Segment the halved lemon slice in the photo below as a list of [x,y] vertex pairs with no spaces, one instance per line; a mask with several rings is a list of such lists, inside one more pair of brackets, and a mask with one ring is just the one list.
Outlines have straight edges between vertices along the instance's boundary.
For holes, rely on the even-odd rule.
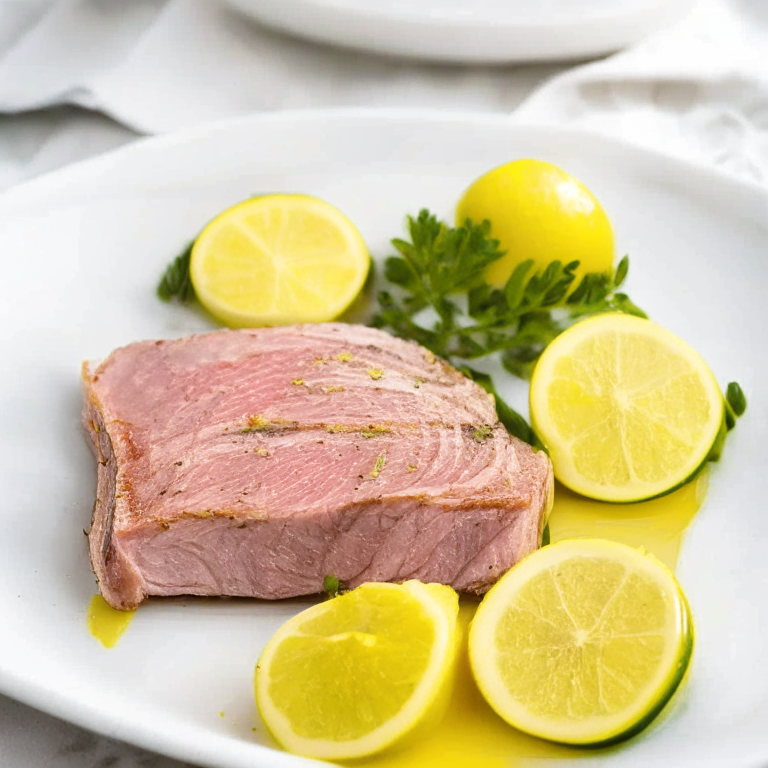
[[236,327],[252,327],[332,320],[344,312],[361,290],[368,272],[370,260],[364,241],[356,228],[340,211],[320,199],[304,195],[269,195],[248,200],[225,211],[207,225],[195,242],[191,254],[190,273],[193,286],[200,301],[213,315],[228,325]]
[[408,581],[403,584],[370,583],[306,610],[284,624],[266,646],[255,669],[256,703],[262,718],[277,741],[290,751],[305,756],[328,759],[356,758],[377,752],[398,742],[418,728],[439,719],[447,707],[457,654],[459,635],[457,626],[458,596],[449,586]]
[[469,628],[470,663],[479,688],[493,709],[512,726],[540,738],[576,745],[601,745],[627,738],[646,726],[662,709],[682,680],[692,652],[693,636],[688,604],[673,575],[657,560],[623,544],[597,539],[567,540],[538,550],[509,571],[487,594]]
[[555,476],[569,488],[588,497],[611,502],[639,501],[661,495],[681,486],[706,461],[724,419],[723,396],[713,375],[702,358],[677,336],[649,320],[611,312],[580,322],[560,335],[545,350],[535,368],[530,387],[530,411],[534,428],[551,455]]

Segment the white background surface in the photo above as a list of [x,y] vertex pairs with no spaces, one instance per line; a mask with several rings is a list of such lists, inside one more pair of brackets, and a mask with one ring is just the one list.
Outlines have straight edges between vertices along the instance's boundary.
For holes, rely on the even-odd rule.
[[[363,105],[450,108],[511,113],[535,88],[567,68],[562,65],[483,67],[417,64],[296,41],[259,27],[212,0],[89,0],[52,4],[50,0],[0,0],[0,113],[0,189],[137,138],[140,133],[161,132],[235,114],[298,107]],[[515,115],[521,119],[582,126],[711,165],[743,178],[764,182],[768,175],[768,4],[764,0],[715,0],[701,3],[688,20],[628,53],[569,73],[549,83]],[[4,768],[125,768],[177,766],[174,762],[89,734],[0,696],[0,765]]]

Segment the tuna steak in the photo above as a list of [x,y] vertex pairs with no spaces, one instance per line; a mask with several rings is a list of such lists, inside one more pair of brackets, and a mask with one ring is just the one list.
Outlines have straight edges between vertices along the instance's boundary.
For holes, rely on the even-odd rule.
[[89,539],[92,565],[104,598],[117,609],[133,609],[148,595],[229,595],[275,599],[321,592],[325,575],[333,575],[351,587],[370,580],[443,582],[462,592],[482,593],[517,561],[538,547],[553,491],[549,458],[509,435],[498,422],[492,398],[470,380],[420,346],[370,328],[338,323],[252,330],[227,330],[170,341],[142,341],[117,350],[98,366],[83,365],[84,421],[98,460],[97,493]]

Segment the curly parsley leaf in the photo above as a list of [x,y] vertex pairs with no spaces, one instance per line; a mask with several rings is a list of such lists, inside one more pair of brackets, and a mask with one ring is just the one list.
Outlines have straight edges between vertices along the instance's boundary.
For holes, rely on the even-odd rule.
[[[387,259],[384,275],[393,288],[379,294],[379,310],[373,321],[375,326],[389,329],[399,336],[417,341],[448,360],[474,360],[500,351],[505,368],[515,375],[527,378],[544,348],[558,335],[577,319],[607,311],[617,311],[646,316],[625,294],[616,291],[627,277],[630,262],[625,255],[613,274],[589,273],[574,287],[579,261],[553,261],[543,271],[535,272],[533,260],[528,260],[518,265],[502,288],[495,288],[484,281],[483,274],[487,266],[504,255],[497,240],[490,236],[490,222],[475,223],[467,219],[462,226],[450,227],[425,209],[416,217],[408,217],[409,242],[398,238],[391,242],[400,254]],[[420,312],[430,309],[432,321],[422,321]]]

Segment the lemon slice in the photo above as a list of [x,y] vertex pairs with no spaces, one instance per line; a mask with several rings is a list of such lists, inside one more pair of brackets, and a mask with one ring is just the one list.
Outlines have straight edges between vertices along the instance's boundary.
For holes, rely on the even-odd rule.
[[691,477],[706,460],[718,435],[724,416],[723,396],[713,375],[702,358],[677,336],[648,320],[613,312],[582,321],[560,335],[546,348],[534,371],[529,394],[532,425],[550,453],[556,477],[572,490],[595,499],[616,502],[637,501],[669,493]]
[[216,317],[229,326],[242,327],[328,321],[341,315],[361,290],[368,272],[370,260],[364,241],[355,227],[340,211],[320,199],[303,195],[271,195],[248,200],[225,211],[207,225],[194,244],[190,264],[191,280],[199,300]]
[[449,586],[408,581],[403,584],[369,583],[343,595],[307,609],[283,625],[266,646],[257,665],[255,679],[256,699],[261,717],[277,741],[289,751],[305,756],[328,759],[352,758],[368,755],[390,746],[422,726],[438,719],[444,712],[449,699],[458,646],[458,596]]
[[688,604],[673,575],[657,560],[623,544],[599,539],[566,540],[539,550],[510,570],[486,595],[469,629],[470,664],[480,689],[492,708],[506,721],[523,732],[553,741],[578,745],[602,745],[624,739],[638,732],[659,713],[683,679],[694,644]]

